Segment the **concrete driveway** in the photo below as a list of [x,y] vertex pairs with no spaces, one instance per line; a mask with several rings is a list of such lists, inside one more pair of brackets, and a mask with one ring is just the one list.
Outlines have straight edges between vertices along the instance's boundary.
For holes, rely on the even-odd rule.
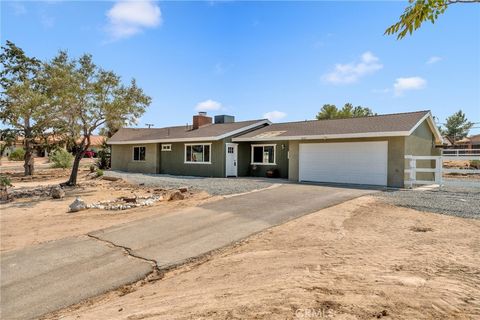
[[142,279],[157,268],[167,268],[244,238],[262,230],[301,216],[375,191],[368,189],[358,189],[309,185],[289,184],[279,187],[234,197],[196,207],[184,209],[98,231],[85,236],[60,240],[1,255],[1,319],[27,319],[34,318],[129,283]]

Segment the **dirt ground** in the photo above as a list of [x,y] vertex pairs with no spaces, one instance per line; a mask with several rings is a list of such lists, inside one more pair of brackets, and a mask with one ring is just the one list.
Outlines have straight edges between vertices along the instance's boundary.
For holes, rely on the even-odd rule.
[[[108,181],[100,179],[92,179],[87,177],[88,169],[82,169],[79,173],[79,188],[66,188],[65,198],[56,200],[46,197],[42,198],[37,197],[18,199],[12,202],[0,205],[0,252],[20,249],[28,246],[67,237],[81,235],[96,230],[150,216],[169,212],[176,208],[197,205],[206,201],[212,201],[216,199],[204,192],[192,193],[184,200],[177,201],[159,202],[150,207],[135,208],[121,211],[111,211],[96,209],[91,209],[74,213],[68,213],[68,207],[78,195],[88,203],[112,199],[123,196],[148,196],[155,192],[155,188],[140,187],[127,184],[122,181]],[[39,170],[33,179],[26,180],[11,174],[13,186],[17,189],[57,184],[66,181],[69,172],[61,169],[48,169],[46,170]]]
[[205,259],[168,272],[163,279],[148,283],[141,283],[112,292],[48,316],[48,319],[285,319],[367,319],[376,318],[399,319],[480,319],[480,221],[421,212],[410,209],[394,207],[368,196],[353,200],[298,219],[258,234],[241,243],[216,253]]

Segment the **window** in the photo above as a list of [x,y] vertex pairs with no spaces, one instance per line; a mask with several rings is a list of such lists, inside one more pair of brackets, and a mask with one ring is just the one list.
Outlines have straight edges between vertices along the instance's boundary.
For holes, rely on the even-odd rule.
[[136,161],[145,161],[146,153],[146,147],[142,146],[138,146],[140,147],[133,147],[133,160]]
[[234,153],[234,147],[228,147],[227,152],[227,153],[232,154]]
[[171,144],[162,144],[161,146],[161,150],[164,151],[169,151],[173,150],[171,148]]
[[260,165],[267,164],[275,164],[275,157],[276,145],[272,144],[273,145],[252,145],[251,159],[251,163],[254,164]]
[[211,154],[211,144],[186,144],[185,147],[185,163],[212,163],[210,162]]

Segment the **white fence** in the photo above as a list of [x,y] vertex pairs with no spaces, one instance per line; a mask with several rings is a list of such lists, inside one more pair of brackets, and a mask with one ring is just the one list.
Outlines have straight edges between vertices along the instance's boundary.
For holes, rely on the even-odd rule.
[[[406,155],[405,158],[408,163],[404,173],[409,177],[405,181],[405,185],[411,188],[415,185],[429,185],[436,184],[441,187],[447,184],[450,185],[464,186],[468,187],[473,185],[478,187],[480,184],[480,180],[477,182],[457,180],[444,179],[443,174],[453,173],[456,174],[480,174],[480,169],[462,168],[444,168],[444,161],[455,160],[480,160],[480,150],[476,149],[447,149],[442,151],[442,156],[418,156]],[[417,173],[432,173],[433,179],[427,180],[417,179]],[[427,167],[418,165],[417,161],[421,161],[424,163],[429,163]],[[433,162],[434,164],[432,169]]]
[[465,159],[465,157],[475,157],[476,159],[480,159],[480,149],[442,149],[442,156],[447,157],[451,157],[455,159],[463,159],[468,160],[470,159]]
[[[408,176],[408,180],[405,180],[405,185],[411,188],[415,185],[426,185],[437,184],[441,186],[443,184],[442,171],[443,167],[442,160],[442,156],[418,156],[406,155],[405,158],[408,162],[408,166],[405,170],[405,172]],[[431,162],[435,161],[435,167],[433,168],[421,167],[417,166],[417,161],[421,161],[430,160]],[[417,179],[417,173],[433,173],[434,180],[421,180]]]

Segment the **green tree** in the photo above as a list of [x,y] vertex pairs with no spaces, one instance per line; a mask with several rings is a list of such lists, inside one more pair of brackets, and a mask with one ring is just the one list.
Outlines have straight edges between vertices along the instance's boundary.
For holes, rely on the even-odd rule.
[[48,102],[40,80],[43,65],[38,59],[27,56],[23,50],[8,40],[5,45],[1,49],[0,60],[2,67],[0,74],[0,81],[2,89],[0,93],[0,120],[16,130],[24,137],[25,158],[24,159],[24,173],[26,176],[34,174],[33,142],[36,136],[44,132],[49,126],[51,115],[45,107]]
[[49,76],[48,92],[58,109],[59,121],[56,127],[62,128],[63,133],[69,137],[75,152],[75,156],[70,177],[66,185],[76,185],[77,177],[80,161],[90,146],[90,137],[95,131],[100,129],[108,123],[117,123],[132,124],[136,122],[151,102],[151,98],[145,94],[138,86],[133,78],[129,85],[122,84],[120,77],[112,71],[107,71],[94,64],[91,54],[84,54],[78,59],[70,59],[66,52],[60,52],[48,65],[47,72]]
[[433,24],[437,20],[439,15],[443,14],[450,5],[460,3],[479,3],[480,0],[409,0],[410,5],[405,9],[403,14],[400,16],[399,21],[386,29],[385,34],[390,35],[397,34],[397,40],[404,38],[407,34],[411,34],[421,26],[424,21],[431,21]]
[[473,125],[473,123],[469,121],[466,117],[465,113],[463,113],[461,109],[459,111],[453,114],[447,118],[444,127],[441,131],[443,135],[447,136],[454,144],[459,140],[463,139],[468,135],[469,131]]
[[338,117],[338,109],[335,105],[331,104],[324,104],[320,111],[316,116],[317,120],[333,119]]
[[120,129],[126,126],[128,124],[120,118],[118,121],[108,121],[104,124],[106,125],[100,129],[99,133],[103,136],[110,138]]
[[316,116],[317,120],[335,119],[342,118],[346,118],[361,117],[375,115],[370,108],[358,106],[354,107],[351,103],[346,103],[342,109],[338,109],[335,105],[329,104],[325,104],[320,111]]

